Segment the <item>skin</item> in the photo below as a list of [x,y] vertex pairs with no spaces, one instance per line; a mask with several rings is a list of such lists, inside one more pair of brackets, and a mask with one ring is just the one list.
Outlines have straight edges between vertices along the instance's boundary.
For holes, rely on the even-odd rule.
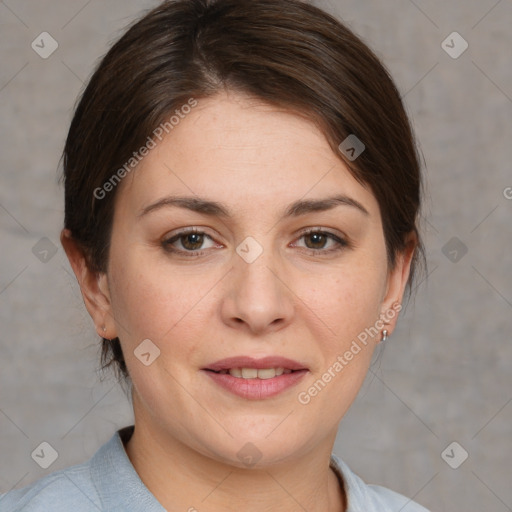
[[[66,229],[60,237],[81,287],[84,301],[101,337],[119,337],[133,384],[135,431],[125,450],[145,485],[168,510],[210,511],[346,511],[345,495],[328,463],[340,421],[355,398],[366,375],[380,332],[305,406],[296,399],[326,372],[360,334],[402,299],[416,242],[412,236],[393,269],[388,267],[379,205],[370,190],[357,182],[314,124],[303,118],[238,93],[225,92],[201,101],[123,181],[117,191],[108,272],[93,274]],[[309,371],[298,385],[272,398],[254,401],[238,397],[217,386],[201,369],[214,361],[236,355],[264,356],[277,354],[303,363]],[[175,206],[160,208],[139,217],[145,207],[170,194],[205,198],[223,203],[233,213],[231,218],[212,217]],[[288,205],[300,199],[323,199],[338,193],[359,202],[368,213],[347,204],[297,217],[281,218]],[[200,248],[205,254],[195,257],[166,251],[161,243],[189,226],[208,234],[202,242],[186,236],[173,242],[174,249],[184,252]],[[242,259],[235,250],[250,235],[263,247],[263,253],[251,264]],[[133,353],[144,339],[150,339],[160,350],[160,356],[147,367]],[[248,441],[257,447],[262,457],[255,466],[246,467],[236,455]],[[333,240],[302,236],[304,228],[320,228],[348,241],[348,246],[340,246]],[[397,315],[384,327],[392,334]]]

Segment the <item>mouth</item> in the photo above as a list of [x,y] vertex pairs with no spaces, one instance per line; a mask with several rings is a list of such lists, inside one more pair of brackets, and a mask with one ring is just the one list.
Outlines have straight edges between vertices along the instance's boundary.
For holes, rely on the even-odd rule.
[[249,356],[237,356],[216,361],[202,369],[219,373],[228,373],[234,377],[243,378],[270,378],[284,374],[287,374],[296,371],[309,370],[305,365],[297,361],[287,358],[279,356],[269,356],[257,359]]
[[287,358],[273,356],[257,359],[245,356],[222,359],[201,369],[218,385],[230,392],[247,399],[263,399],[275,396],[298,383],[309,370],[304,364]]
[[250,379],[262,379],[264,380],[273,378],[280,375],[293,373],[302,370],[293,370],[281,367],[273,368],[250,368],[247,367],[243,368],[231,368],[218,371],[207,369],[204,370],[219,374],[228,374],[235,378]]

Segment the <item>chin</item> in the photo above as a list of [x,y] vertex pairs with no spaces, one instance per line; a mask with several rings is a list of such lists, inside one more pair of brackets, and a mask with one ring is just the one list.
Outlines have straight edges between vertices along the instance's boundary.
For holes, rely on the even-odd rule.
[[288,463],[305,454],[313,447],[314,443],[310,440],[297,438],[286,428],[282,433],[267,434],[259,437],[249,430],[247,437],[240,433],[234,438],[230,438],[212,448],[209,456],[230,466],[246,469],[260,469],[284,463]]

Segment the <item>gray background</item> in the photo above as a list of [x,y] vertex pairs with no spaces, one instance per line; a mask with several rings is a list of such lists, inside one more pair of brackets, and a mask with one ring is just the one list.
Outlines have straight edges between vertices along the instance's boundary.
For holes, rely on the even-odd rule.
[[[428,250],[429,278],[420,285],[397,329],[374,365],[355,404],[342,422],[335,451],[369,483],[379,483],[411,497],[435,511],[512,511],[512,392],[511,359],[512,275],[509,270],[512,233],[512,181],[512,61],[512,0],[415,0],[333,0],[316,3],[342,18],[376,51],[394,76],[412,118],[425,160],[428,196],[424,213],[424,235]],[[58,237],[63,221],[63,191],[57,183],[59,159],[75,100],[94,66],[126,24],[157,1],[7,0],[0,2],[0,151],[2,162],[0,184],[0,351],[0,492],[26,485],[52,471],[86,460],[119,428],[132,422],[131,405],[113,378],[99,379],[99,343]],[[59,42],[58,50],[45,61],[31,49],[31,42],[45,30]],[[49,442],[60,455],[48,470],[40,469],[30,454],[43,441]],[[455,60],[440,45],[455,30],[469,43],[469,48]],[[466,450],[470,457],[455,470],[440,455],[453,440],[461,445],[448,453],[453,465]],[[46,236],[58,252],[46,254],[32,248]],[[469,250],[462,258],[461,243]],[[455,245],[445,246],[455,236]]]

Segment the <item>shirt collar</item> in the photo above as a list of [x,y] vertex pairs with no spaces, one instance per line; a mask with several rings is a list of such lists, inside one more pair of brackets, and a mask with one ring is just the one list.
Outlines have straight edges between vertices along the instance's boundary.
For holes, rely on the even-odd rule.
[[102,509],[106,512],[123,511],[165,512],[165,510],[143,483],[132,464],[127,454],[123,443],[129,440],[134,430],[134,425],[118,430],[111,439],[96,452],[91,461],[91,476],[100,497],[102,505]]

